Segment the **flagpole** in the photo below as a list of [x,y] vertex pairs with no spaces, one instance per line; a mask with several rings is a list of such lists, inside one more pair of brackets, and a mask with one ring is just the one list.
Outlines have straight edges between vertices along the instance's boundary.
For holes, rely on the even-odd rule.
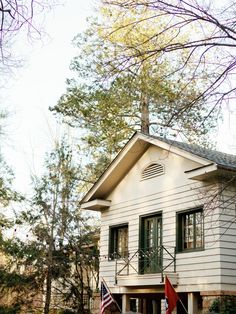
[[186,313],[187,314],[188,314],[188,312],[181,299],[179,299],[180,302],[182,306]]
[[102,280],[107,289],[111,295],[113,299],[115,304],[116,304],[117,307],[120,312],[121,314],[122,312],[117,302],[114,298],[113,295],[110,290],[106,283],[106,282],[102,276],[101,278]]
[[166,275],[165,278],[165,297],[167,300],[167,307],[166,309],[168,313],[171,313],[176,306],[179,300],[186,314],[188,314],[188,312],[182,301],[179,296],[176,292],[174,288]]

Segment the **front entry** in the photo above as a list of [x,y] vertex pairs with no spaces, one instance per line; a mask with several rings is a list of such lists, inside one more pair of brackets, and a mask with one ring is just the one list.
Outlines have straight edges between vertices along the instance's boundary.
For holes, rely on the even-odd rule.
[[154,273],[161,272],[162,264],[162,219],[161,215],[155,215],[148,217],[142,217],[141,222],[141,237],[140,264],[140,273],[146,274],[149,273]]
[[143,296],[143,298],[139,298],[139,309],[138,313],[147,314],[160,314],[161,312],[161,298],[163,298],[163,296],[162,295],[154,294],[151,294]]
[[151,314],[156,314],[161,313],[161,304],[160,300],[154,299],[146,299],[146,313]]

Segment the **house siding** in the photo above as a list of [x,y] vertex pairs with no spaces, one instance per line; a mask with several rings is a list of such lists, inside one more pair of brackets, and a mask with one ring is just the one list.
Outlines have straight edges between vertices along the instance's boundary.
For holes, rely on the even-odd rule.
[[220,223],[219,236],[220,254],[221,258],[221,274],[222,290],[229,290],[236,291],[236,220],[236,187],[232,185],[224,189],[225,182],[224,184],[222,182],[221,187],[223,190],[220,201],[220,212],[219,219]]
[[[178,253],[176,256],[176,271],[178,274],[178,285],[176,288],[178,292],[195,291],[220,290],[222,286],[221,281],[223,275],[225,284],[236,284],[236,280],[230,277],[230,265],[235,257],[232,251],[233,247],[236,253],[233,228],[231,237],[227,238],[229,234],[223,236],[221,242],[217,241],[218,235],[222,232],[219,227],[219,222],[220,212],[218,207],[217,198],[213,209],[210,202],[209,191],[215,191],[219,188],[217,184],[206,184],[188,179],[184,171],[199,167],[199,164],[177,155],[153,146],[148,149],[106,199],[112,201],[110,208],[102,212],[101,245],[101,249],[100,274],[106,281],[113,292],[120,292],[120,287],[115,285],[115,260],[108,260],[109,227],[124,223],[128,223],[129,233],[129,250],[131,254],[136,252],[139,247],[139,237],[140,217],[146,215],[157,213],[162,213],[163,231],[163,243],[173,255],[176,244],[176,214],[181,211],[201,206],[206,203],[206,207],[204,210],[204,219],[205,241],[204,250],[185,253]],[[142,170],[152,162],[157,162],[165,166],[165,174],[148,180],[140,181]],[[226,268],[221,275],[220,266],[224,261]],[[174,272],[174,267],[172,264],[166,271],[170,272]],[[227,241],[228,245],[221,248],[222,241]],[[138,270],[138,257],[133,263]],[[130,269],[130,275],[135,273],[134,269]],[[224,258],[220,260],[220,253],[224,254]],[[232,253],[232,260],[230,257]]]

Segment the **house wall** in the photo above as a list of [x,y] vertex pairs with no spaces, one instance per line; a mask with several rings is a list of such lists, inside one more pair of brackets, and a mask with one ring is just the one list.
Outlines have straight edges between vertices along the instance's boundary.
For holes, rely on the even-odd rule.
[[[134,253],[138,250],[139,244],[139,230],[140,216],[148,214],[158,213],[162,213],[163,225],[163,243],[174,255],[174,248],[176,244],[176,213],[183,210],[198,207],[204,203],[208,203],[215,207],[213,211],[210,205],[206,208],[206,212],[204,221],[205,239],[205,250],[188,253],[178,253],[176,256],[176,271],[179,275],[178,281],[177,292],[221,290],[221,274],[220,267],[223,262],[220,258],[220,253],[224,250],[220,246],[221,242],[217,241],[217,235],[220,231],[219,226],[219,217],[220,213],[216,198],[213,203],[207,194],[213,195],[218,189],[217,185],[212,185],[204,186],[203,183],[188,179],[184,172],[201,165],[165,150],[152,146],[145,153],[106,199],[113,201],[109,209],[102,212],[101,247],[100,276],[104,278],[113,292],[119,293],[120,288],[115,285],[115,261],[108,260],[109,226],[113,226],[124,223],[128,223],[129,227],[129,251]],[[165,174],[148,180],[140,181],[141,172],[150,162],[158,162],[165,166]],[[235,289],[236,281],[229,276],[225,276],[225,283],[228,289]],[[170,272],[174,271],[173,266],[165,270]],[[232,286],[228,287],[228,282],[232,282]],[[136,257],[136,266],[138,269],[137,259]],[[132,268],[130,274],[135,272]],[[227,271],[231,272],[229,266]],[[225,257],[224,263],[227,262]]]
[[220,226],[219,233],[218,237],[220,242],[221,264],[221,270],[222,290],[236,290],[235,286],[236,280],[236,187],[233,185],[228,186],[230,187],[224,188],[227,186],[227,182],[221,183],[221,188],[223,192],[220,199],[220,216],[219,214]]

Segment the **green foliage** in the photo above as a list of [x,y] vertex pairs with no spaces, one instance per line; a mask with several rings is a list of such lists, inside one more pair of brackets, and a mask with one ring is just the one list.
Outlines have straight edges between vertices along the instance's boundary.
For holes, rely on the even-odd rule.
[[[96,260],[92,259],[94,242],[94,234],[97,234],[97,229],[90,224],[90,217],[79,212],[78,203],[78,184],[82,174],[75,159],[76,155],[75,149],[70,148],[68,144],[64,140],[56,145],[55,149],[46,156],[45,165],[45,172],[40,178],[34,177],[34,193],[31,200],[30,207],[28,204],[18,217],[16,221],[20,228],[23,226],[29,229],[28,240],[24,241],[15,237],[12,239],[6,239],[2,245],[2,250],[8,258],[8,265],[10,270],[12,268],[17,270],[11,273],[13,277],[6,277],[8,284],[7,288],[21,289],[19,282],[21,276],[25,276],[22,282],[25,289],[30,289],[36,293],[41,293],[43,285],[46,290],[45,296],[44,313],[49,313],[53,291],[52,287],[56,282],[57,301],[59,297],[63,309],[67,303],[76,309],[80,309],[81,314],[84,310],[84,295],[88,290],[91,296],[92,291],[89,282],[83,283],[84,278],[84,274],[90,275],[92,270],[97,281],[98,272],[98,252],[96,251]],[[79,298],[75,296],[75,285],[76,287]],[[90,259],[84,259],[89,254]],[[22,296],[18,295],[21,301]]]
[[[26,243],[16,238],[10,239],[5,239],[2,236],[0,243],[0,256],[3,260],[0,269],[0,276],[1,280],[0,289],[0,294],[1,304],[7,306],[6,311],[14,311],[8,313],[16,313],[26,307],[30,308],[34,298],[42,287],[44,278],[42,275],[43,273],[43,269],[38,269],[36,261],[38,253],[36,247],[31,243]],[[11,296],[11,298],[7,299],[5,297],[7,296]],[[5,303],[8,299],[7,303]]]
[[[133,71],[129,68],[120,70],[116,66],[117,58],[125,45],[134,44],[138,38],[143,40],[143,48],[141,43],[137,49],[137,62],[139,58],[138,52],[147,47],[145,43],[145,36],[151,36],[153,32],[153,22],[144,24],[127,29],[122,33],[122,25],[126,25],[134,20],[136,11],[130,11],[128,21],[119,12],[112,12],[108,10],[103,12],[101,23],[91,21],[88,30],[74,38],[74,43],[78,50],[78,54],[72,62],[71,67],[74,72],[75,77],[67,81],[67,91],[60,99],[57,105],[51,109],[72,126],[79,128],[82,135],[83,148],[89,160],[96,165],[92,174],[90,164],[85,179],[93,181],[98,177],[133,133],[135,131],[142,131],[158,135],[171,137],[180,136],[189,141],[206,142],[207,134],[216,124],[216,114],[211,114],[211,108],[204,106],[204,101],[201,97],[201,90],[204,85],[204,79],[207,79],[207,73],[203,73],[201,83],[194,80],[187,84],[187,73],[175,75],[175,66],[183,56],[178,54],[175,60],[170,60],[153,58],[143,61],[141,65]],[[197,98],[200,100],[194,105],[189,108],[187,105]],[[174,71],[172,76],[166,76],[166,72]],[[113,28],[120,29],[120,32],[113,32]],[[151,50],[154,43],[149,46]]]
[[[17,255],[22,257],[25,256],[25,252],[22,252],[22,246],[10,239],[6,240],[3,233],[13,226],[13,221],[8,219],[3,213],[0,213],[0,257],[1,261],[0,272],[0,298],[1,300],[0,313],[18,313],[22,305],[26,301],[19,302],[19,300],[12,296],[11,302],[9,304],[5,304],[4,301],[2,303],[2,298],[6,297],[10,291],[14,294],[23,293],[26,299],[28,289],[36,290],[37,284],[31,275],[27,275],[19,273],[12,268],[12,264],[10,259],[8,255],[14,256],[14,262],[17,261],[16,257]],[[12,182],[14,178],[12,170],[11,170],[3,159],[2,155],[0,155],[0,203],[1,207],[6,206],[12,201],[16,201],[19,202],[23,200],[23,197],[12,189]]]
[[64,290],[63,296],[64,298],[65,304],[69,304],[69,307],[76,313],[88,313],[88,304],[93,296],[93,292],[98,290],[98,283],[99,261],[98,238],[98,234],[99,230],[91,230],[91,226],[90,228],[78,237],[71,237],[67,248],[70,254],[71,276],[63,278],[62,283]]
[[10,201],[21,201],[23,198],[19,193],[15,192],[12,188],[12,182],[14,178],[13,172],[3,159],[3,158],[0,154],[0,203],[2,206],[6,206],[8,205]]
[[[6,206],[8,205],[10,201],[21,201],[23,198],[20,194],[13,190],[12,185],[14,179],[14,175],[12,170],[8,165],[4,159],[4,157],[2,153],[0,153],[0,205],[2,206]],[[0,113],[0,136],[1,140],[3,139],[4,135],[4,123],[8,115],[7,112],[1,110]],[[1,222],[1,217],[0,219],[0,224]]]
[[209,314],[211,313],[218,314],[232,314],[236,313],[236,300],[234,296],[225,296],[217,298],[216,298],[213,303],[210,307],[209,310]]
[[7,272],[6,270],[0,269],[1,287],[0,291],[1,290],[3,290],[6,288],[13,288],[17,286],[19,290],[25,287],[30,285],[33,288],[35,285],[36,284],[34,276],[30,275],[20,274],[14,271],[12,272]]
[[20,305],[16,304],[15,306],[11,307],[6,307],[0,306],[0,313],[3,314],[16,314],[20,312]]

